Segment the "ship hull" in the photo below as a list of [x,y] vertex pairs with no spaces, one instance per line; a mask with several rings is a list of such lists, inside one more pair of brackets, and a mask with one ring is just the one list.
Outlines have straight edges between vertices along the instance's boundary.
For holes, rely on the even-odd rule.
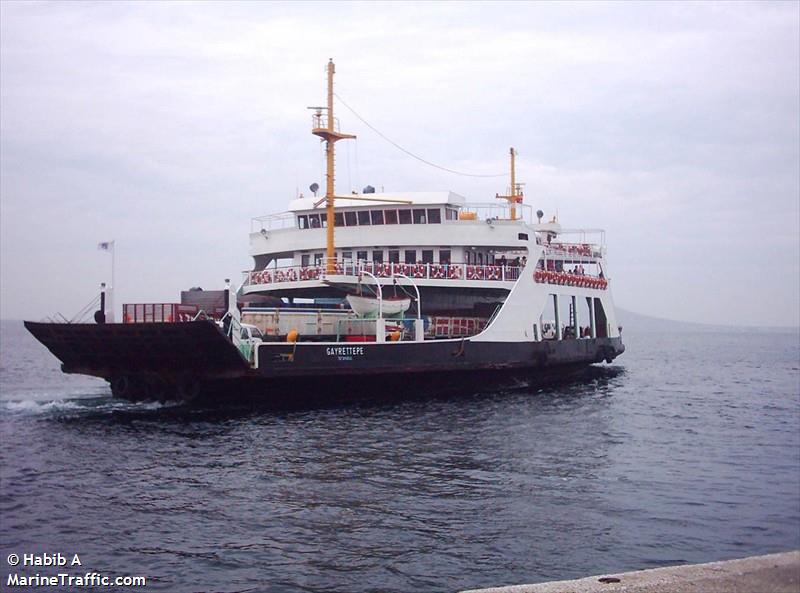
[[202,400],[220,403],[245,398],[280,407],[349,400],[399,398],[517,384],[536,385],[574,376],[593,363],[610,362],[625,350],[620,338],[604,338],[532,342],[487,342],[474,338],[388,343],[264,343],[257,346],[258,367],[253,369],[217,326],[207,320],[187,323],[77,324],[24,323],[31,333],[62,361],[62,371],[101,377],[110,381],[114,395],[127,399],[169,399]]

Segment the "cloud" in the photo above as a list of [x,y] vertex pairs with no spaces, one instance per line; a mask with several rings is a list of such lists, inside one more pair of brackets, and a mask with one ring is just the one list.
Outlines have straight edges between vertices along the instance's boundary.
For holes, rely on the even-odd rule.
[[[284,209],[297,190],[322,180],[321,153],[305,107],[324,100],[324,65],[330,56],[337,61],[337,92],[368,121],[413,152],[450,168],[487,173],[506,171],[509,145],[521,152],[520,173],[530,205],[558,214],[566,226],[607,227],[617,301],[631,309],[660,316],[723,323],[798,324],[800,152],[800,66],[797,3],[579,3],[573,4],[373,3],[0,3],[0,169],[0,265],[2,317],[35,317],[80,309],[107,273],[107,259],[95,250],[96,241],[117,238],[121,301],[173,301],[180,289],[199,284],[210,288],[250,266],[246,245],[250,217]],[[507,180],[455,177],[406,158],[338,105],[342,126],[360,139],[340,148],[337,166],[340,191],[369,184],[394,190],[451,189],[478,201],[491,201]],[[759,298],[766,290],[772,304],[765,308]]]

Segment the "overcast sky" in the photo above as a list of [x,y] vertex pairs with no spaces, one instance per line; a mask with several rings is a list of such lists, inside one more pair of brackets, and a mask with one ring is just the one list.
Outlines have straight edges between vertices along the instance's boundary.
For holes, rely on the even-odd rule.
[[[99,3],[0,1],[0,317],[39,319],[59,311],[69,317],[90,300],[109,273],[110,257],[97,249],[97,242],[116,239],[118,302],[177,302],[179,290],[198,285],[211,290],[252,265],[247,253],[250,218],[285,209],[288,201],[314,181],[324,185],[320,144],[311,134],[308,107],[325,101],[324,67],[329,56],[337,62],[337,92],[370,123],[414,153],[453,169],[484,173],[505,172],[509,145],[519,150],[518,178],[526,183],[526,202],[550,215],[557,211],[564,227],[605,227],[615,302],[623,308],[665,318],[737,325],[799,325],[800,317],[800,3],[434,3]],[[430,168],[401,154],[340,106],[341,129],[358,135],[358,141],[339,143],[337,191],[342,193],[368,184],[391,191],[453,190],[474,201],[491,201],[508,180],[461,177]]]

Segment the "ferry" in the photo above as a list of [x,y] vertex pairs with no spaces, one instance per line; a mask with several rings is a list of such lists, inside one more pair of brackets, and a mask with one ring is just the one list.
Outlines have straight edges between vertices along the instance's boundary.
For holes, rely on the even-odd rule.
[[62,370],[108,379],[113,395],[128,399],[228,399],[245,396],[282,404],[416,393],[426,388],[436,391],[511,380],[532,383],[569,376],[600,362],[610,363],[625,350],[616,318],[607,263],[605,233],[599,229],[571,229],[524,202],[523,185],[516,181],[516,150],[510,149],[509,187],[486,203],[474,203],[453,192],[378,192],[372,187],[338,197],[335,191],[335,143],[356,137],[340,131],[334,112],[334,63],[327,63],[327,106],[313,108],[311,131],[324,142],[327,172],[325,194],[318,198],[316,183],[310,187],[311,195],[294,197],[285,212],[252,219],[249,240],[253,265],[236,289],[228,282],[222,291],[186,291],[178,303],[124,303],[122,323],[106,323],[103,305],[92,323],[24,322],[29,331],[62,361]]

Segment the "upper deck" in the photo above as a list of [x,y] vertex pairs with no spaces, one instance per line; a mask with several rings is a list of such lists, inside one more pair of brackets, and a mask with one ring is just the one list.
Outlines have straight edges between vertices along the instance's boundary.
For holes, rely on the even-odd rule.
[[[463,196],[450,192],[419,192],[415,193],[360,194],[349,197],[337,198],[335,212],[336,246],[340,248],[353,248],[378,245],[468,245],[509,248],[522,247],[532,236],[534,228],[531,206],[517,205],[517,218],[512,221],[508,206],[502,203],[467,203]],[[301,198],[291,201],[289,211],[255,218],[251,220],[250,250],[251,256],[291,257],[294,252],[317,249],[325,245],[327,217],[319,198]]]

